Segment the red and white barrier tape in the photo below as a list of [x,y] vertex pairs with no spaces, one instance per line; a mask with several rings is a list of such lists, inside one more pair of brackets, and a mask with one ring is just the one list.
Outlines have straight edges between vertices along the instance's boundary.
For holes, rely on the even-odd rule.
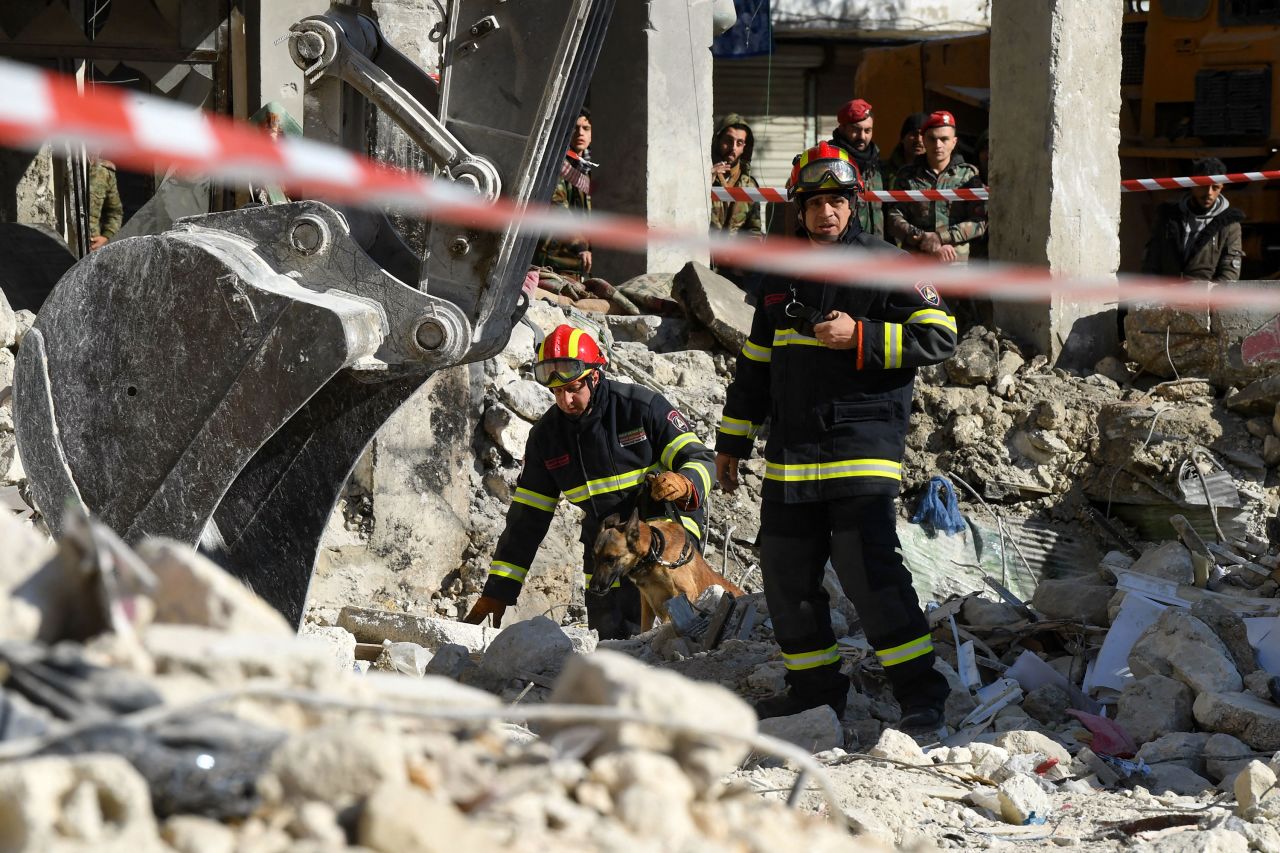
[[1202,309],[1208,306],[1280,306],[1280,289],[1218,288],[1207,293],[1203,283],[1184,283],[1150,277],[1109,277],[1056,278],[1045,269],[1004,264],[942,265],[926,259],[838,246],[818,247],[806,240],[782,237],[760,240],[707,233],[699,229],[654,226],[635,218],[597,212],[586,218],[544,204],[522,207],[506,197],[491,203],[458,185],[392,169],[339,148],[297,138],[272,139],[259,128],[155,98],[103,87],[81,96],[72,78],[0,59],[0,145],[35,149],[49,142],[83,144],[130,170],[172,169],[183,176],[203,176],[231,186],[247,182],[279,184],[300,195],[377,208],[389,208],[462,226],[502,232],[514,227],[538,235],[583,235],[594,245],[639,253],[656,244],[695,256],[709,251],[722,264],[845,285],[872,285],[882,289],[911,290],[924,283],[933,284],[949,296],[978,296],[1003,300],[1114,303],[1122,299]]
[[[1121,181],[1121,193],[1142,192],[1182,189],[1219,183],[1224,184],[1263,182],[1280,179],[1280,170],[1271,170],[1217,175],[1158,178],[1128,179]],[[984,187],[941,190],[868,190],[861,194],[862,200],[870,202],[982,201],[989,200],[989,189]],[[760,187],[756,188],[715,186],[711,191],[711,200],[727,202],[781,203],[788,201],[786,188]]]

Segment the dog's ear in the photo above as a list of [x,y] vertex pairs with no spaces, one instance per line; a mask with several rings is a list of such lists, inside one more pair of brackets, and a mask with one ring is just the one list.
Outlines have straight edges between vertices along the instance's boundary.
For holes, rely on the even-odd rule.
[[626,538],[629,546],[635,549],[638,544],[641,530],[641,522],[637,507],[632,513],[628,520],[625,528]]
[[619,514],[613,513],[605,518],[601,523],[601,530],[606,529],[620,527],[621,521]]

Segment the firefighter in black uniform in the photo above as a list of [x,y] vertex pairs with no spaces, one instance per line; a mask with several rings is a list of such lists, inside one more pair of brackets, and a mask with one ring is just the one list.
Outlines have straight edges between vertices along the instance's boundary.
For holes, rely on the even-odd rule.
[[[772,422],[766,446],[760,542],[764,589],[775,633],[787,670],[788,692],[757,704],[760,717],[787,715],[827,703],[842,715],[850,682],[842,675],[823,582],[825,564],[830,559],[903,709],[903,729],[937,728],[948,691],[946,680],[932,668],[934,654],[927,625],[899,549],[895,511],[916,367],[948,359],[957,344],[957,323],[931,284],[922,281],[911,291],[836,286],[769,275],[765,280],[749,337],[739,357],[717,435],[716,478],[727,492],[738,487],[738,461],[750,455],[755,437],[767,417]],[[816,243],[858,246],[870,251],[901,252],[859,229],[856,213],[862,179],[847,153],[825,142],[797,156],[788,185],[790,197],[799,206],[800,232]]]
[[[556,404],[537,421],[528,439],[523,467],[482,595],[463,620],[477,624],[490,614],[497,626],[507,606],[514,605],[562,494],[585,511],[582,534],[586,580],[590,581],[593,563],[592,549],[601,521],[613,513],[627,517],[643,496],[641,515],[649,519],[663,517],[662,506],[675,505],[681,522],[700,545],[705,518],[704,503],[712,481],[713,453],[697,438],[686,418],[659,394],[637,385],[610,382],[602,370],[606,362],[595,341],[583,331],[562,324],[540,344],[534,368],[535,378],[554,392]],[[634,585],[623,579],[604,595],[587,594],[588,623],[604,639],[626,638],[639,627],[639,595]]]

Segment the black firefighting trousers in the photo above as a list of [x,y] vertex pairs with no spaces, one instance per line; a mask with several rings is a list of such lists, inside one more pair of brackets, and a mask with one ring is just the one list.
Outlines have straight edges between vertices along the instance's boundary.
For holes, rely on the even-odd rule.
[[825,564],[830,559],[844,591],[855,606],[867,638],[887,674],[898,702],[904,709],[943,704],[949,691],[945,678],[933,669],[934,654],[929,629],[900,552],[893,498],[884,494],[793,504],[767,500],[763,502],[760,541],[764,589],[775,634],[787,668],[787,681],[794,694],[821,701],[845,694],[849,681],[840,674],[840,661],[830,620],[829,598],[823,587]]

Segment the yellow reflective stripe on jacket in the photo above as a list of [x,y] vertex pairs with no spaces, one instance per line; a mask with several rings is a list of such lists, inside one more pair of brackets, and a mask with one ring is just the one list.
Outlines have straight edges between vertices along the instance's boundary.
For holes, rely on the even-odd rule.
[[711,476],[706,464],[691,461],[679,469],[681,471],[691,470],[696,472],[699,478],[702,482],[704,496],[710,493],[711,489]]
[[888,649],[875,651],[881,664],[886,667],[904,663],[927,654],[933,651],[930,634],[926,634],[921,637],[907,643]]
[[903,329],[902,324],[885,322],[884,327],[884,368],[897,368],[902,366],[902,337]]
[[880,477],[901,481],[901,463],[893,460],[877,459],[853,459],[825,462],[797,464],[783,464],[766,461],[765,479],[786,482],[829,480],[847,477]]
[[[593,574],[591,573],[584,572],[584,580],[585,578],[584,586],[589,587]],[[610,588],[620,588],[621,584],[619,579],[613,582]]]
[[815,338],[803,335],[793,328],[775,330],[772,346],[776,347],[798,345],[823,347],[822,342]]
[[557,499],[549,496],[534,492],[519,486],[515,491],[512,498],[512,502],[523,504],[547,512],[555,512]]
[[518,582],[523,583],[528,573],[528,569],[509,562],[495,560],[492,562],[489,574],[510,578]]
[[[700,540],[702,539],[702,531],[699,525],[690,517],[682,515],[679,520],[685,528],[693,535]],[[656,521],[673,522],[676,520],[669,517],[655,517],[644,520],[648,523]]]
[[650,467],[638,469],[620,474],[588,481],[581,486],[566,490],[565,494],[572,503],[582,503],[591,497],[627,489],[635,486],[644,481],[645,475],[651,471],[659,470],[661,466],[656,463]]
[[767,363],[771,361],[771,347],[759,345],[747,339],[740,353],[750,360],[758,362]]
[[665,446],[660,455],[660,460],[663,466],[671,471],[676,454],[684,447],[690,443],[698,440],[696,435],[691,432],[686,432],[679,435]]
[[912,313],[905,322],[909,324],[934,324],[941,325],[953,332],[959,331],[955,317],[940,309],[922,309]]
[[837,645],[833,645],[828,648],[817,651],[791,654],[783,653],[785,667],[789,670],[805,670],[836,663],[840,661]]
[[730,417],[726,415],[722,415],[719,427],[719,431],[726,435],[749,437],[753,437],[758,431],[758,426],[747,420]]

